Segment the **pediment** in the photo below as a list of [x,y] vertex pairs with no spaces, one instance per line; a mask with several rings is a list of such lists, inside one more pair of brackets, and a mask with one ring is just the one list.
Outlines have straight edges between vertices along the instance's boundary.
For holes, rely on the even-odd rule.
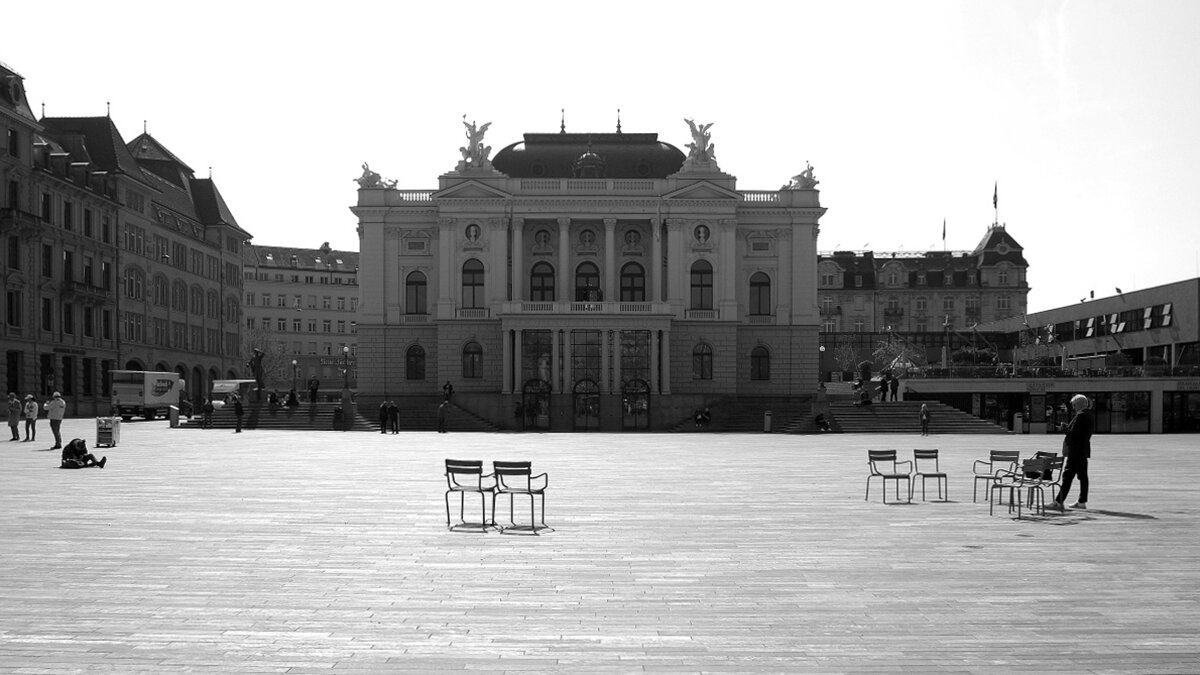
[[682,187],[665,195],[664,198],[670,200],[725,200],[736,201],[740,198],[737,192],[707,181],[700,181]]
[[475,180],[468,180],[432,193],[432,198],[437,199],[485,199],[508,198],[510,194],[497,188]]

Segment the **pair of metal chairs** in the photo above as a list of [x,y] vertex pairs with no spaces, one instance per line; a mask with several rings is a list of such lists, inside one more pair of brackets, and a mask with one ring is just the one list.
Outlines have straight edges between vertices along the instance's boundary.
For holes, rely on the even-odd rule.
[[[1003,503],[1004,493],[1008,492],[1008,503],[1009,513],[1016,511],[1018,521],[1022,516],[1022,508],[1026,507],[1038,514],[1045,515],[1045,494],[1048,489],[1052,497],[1061,487],[1061,473],[1065,459],[1056,453],[1039,451],[1032,457],[1018,462],[1017,453],[1011,453],[1012,458],[1004,457],[998,461],[1007,463],[1008,467],[994,470],[990,480],[989,493],[989,514],[993,513],[996,502]],[[977,460],[976,465],[986,464],[982,460]],[[996,463],[994,458],[988,464]]]
[[[545,492],[548,486],[548,477],[546,473],[532,475],[531,462],[516,462],[494,461],[492,473],[483,474],[483,461],[446,459],[445,466],[447,489],[445,496],[447,528],[452,531],[472,531],[485,532],[491,527],[503,533],[525,533],[537,535],[542,531],[553,531],[544,523],[545,501]],[[478,494],[481,500],[481,520],[477,522],[468,522],[465,517],[465,502],[467,494]],[[500,526],[495,521],[496,495],[507,495],[510,503],[509,526]],[[530,505],[529,525],[517,524],[515,517],[515,498],[519,495],[529,496]],[[450,503],[451,495],[456,493],[460,496],[460,522],[452,524]],[[540,502],[541,518],[535,519],[535,501]],[[492,519],[488,519],[488,504],[490,499]]]
[[865,500],[869,500],[869,494],[872,478],[880,478],[883,495],[883,502],[887,503],[886,481],[894,481],[896,500],[900,501],[900,482],[904,481],[907,485],[908,497],[907,501],[911,503],[915,487],[915,479],[920,478],[922,489],[922,500],[926,500],[926,480],[931,478],[935,480],[938,492],[938,499],[948,502],[948,475],[939,469],[939,449],[913,449],[913,460],[898,460],[896,450],[868,450],[868,462],[870,471],[867,480]]

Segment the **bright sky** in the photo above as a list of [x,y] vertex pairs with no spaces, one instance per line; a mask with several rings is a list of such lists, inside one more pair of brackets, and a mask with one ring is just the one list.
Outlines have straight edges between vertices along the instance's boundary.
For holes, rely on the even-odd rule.
[[147,129],[201,176],[212,174],[239,222],[260,244],[357,250],[356,221],[350,211],[363,161],[401,188],[428,189],[461,158],[462,118],[492,123],[485,140],[495,152],[529,132],[557,132],[564,107],[568,132],[613,131],[619,107],[625,132],[653,132],[682,149],[690,139],[684,118],[709,123],[718,161],[743,189],[777,189],[811,162],[822,191],[821,249],[940,250],[944,218],[949,250],[972,250],[993,220],[993,185],[999,183],[999,219],[1024,247],[1029,266],[1031,312],[1073,303],[1094,290],[1097,297],[1200,276],[1196,221],[1200,213],[1200,2],[1185,0],[1128,1],[766,2],[350,2],[89,2],[7,6],[0,59],[24,76],[30,101],[51,116],[104,115],[106,103],[127,142]]

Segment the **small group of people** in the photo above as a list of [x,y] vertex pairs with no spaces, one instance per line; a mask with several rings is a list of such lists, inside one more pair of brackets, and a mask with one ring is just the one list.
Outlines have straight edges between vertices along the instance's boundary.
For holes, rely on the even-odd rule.
[[399,434],[399,420],[400,412],[398,404],[393,401],[385,400],[380,404],[379,413],[380,433],[382,434],[390,432],[394,434]]
[[18,428],[24,421],[24,442],[36,442],[37,421],[41,411],[45,410],[55,442],[51,449],[62,449],[61,427],[66,411],[66,403],[60,392],[55,391],[49,400],[40,406],[33,394],[27,394],[22,401],[13,391],[8,393],[7,407],[8,421],[12,437],[10,441],[22,441]]
[[704,407],[696,410],[693,415],[695,427],[699,428],[708,427],[711,423],[711,413],[708,407]]

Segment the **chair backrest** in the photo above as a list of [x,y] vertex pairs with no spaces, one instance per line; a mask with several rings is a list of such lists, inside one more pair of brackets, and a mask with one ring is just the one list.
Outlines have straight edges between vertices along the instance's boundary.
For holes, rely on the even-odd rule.
[[1003,451],[993,450],[990,454],[990,462],[994,464],[1012,463],[1014,464],[1019,462],[1019,451]]
[[921,473],[921,464],[927,464],[932,461],[934,472],[938,471],[938,463],[939,449],[913,449],[914,462],[914,466],[918,473]]
[[466,460],[446,459],[445,464],[448,487],[452,488],[461,487],[469,487],[480,488],[482,483],[483,464],[482,460]]
[[868,450],[868,462],[872,473],[895,473],[896,469],[897,453],[894,449],[892,450]]
[[1048,462],[1047,458],[1034,457],[1025,459],[1021,464],[1021,470],[1024,475],[1028,477],[1041,477],[1046,469]]
[[529,489],[532,471],[530,462],[526,461],[522,462],[494,461],[493,467],[497,482],[497,486],[500,490],[511,489]]

